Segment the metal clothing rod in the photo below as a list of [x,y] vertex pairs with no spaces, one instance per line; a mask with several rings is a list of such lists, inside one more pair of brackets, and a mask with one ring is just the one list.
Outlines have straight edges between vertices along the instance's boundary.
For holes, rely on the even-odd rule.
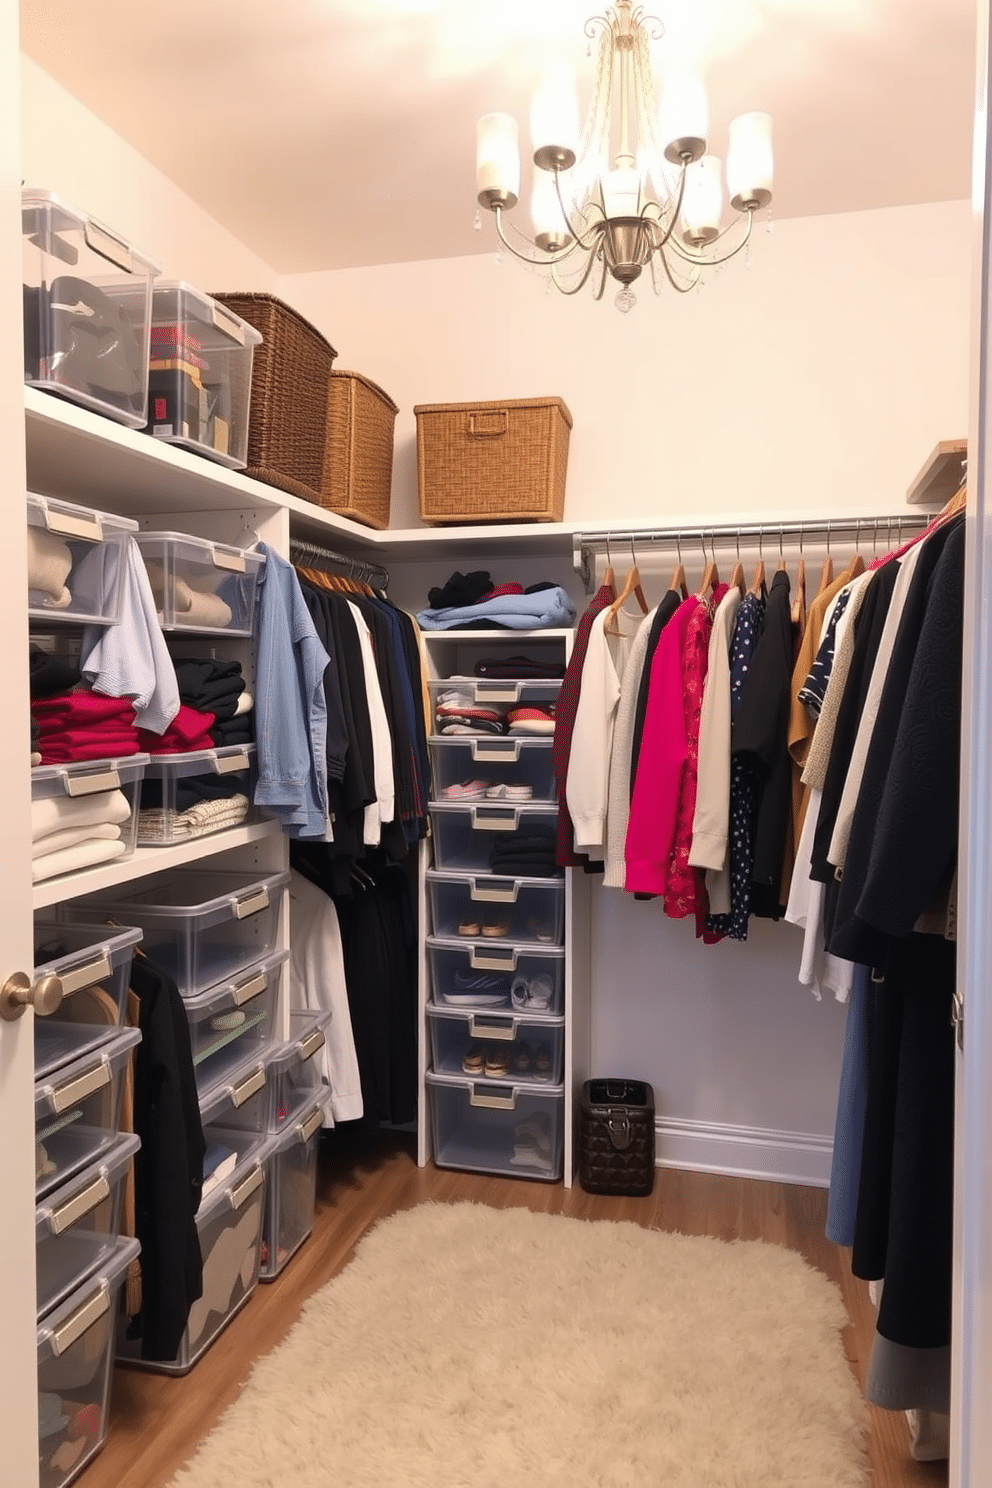
[[688,559],[697,543],[704,553],[716,547],[739,548],[741,542],[768,546],[768,558],[787,544],[791,547],[809,540],[814,542],[853,541],[856,545],[869,540],[876,544],[881,536],[889,547],[898,546],[924,529],[934,518],[933,512],[903,512],[876,516],[840,516],[836,518],[801,521],[714,524],[705,526],[674,526],[576,532],[573,536],[573,568],[582,576],[588,591],[594,583],[594,555],[614,548],[618,555],[638,547],[684,549]]
[[348,577],[367,583],[384,590],[389,586],[389,572],[382,565],[344,555],[303,539],[290,539],[290,556],[292,561],[303,566],[327,567],[333,566],[345,572]]

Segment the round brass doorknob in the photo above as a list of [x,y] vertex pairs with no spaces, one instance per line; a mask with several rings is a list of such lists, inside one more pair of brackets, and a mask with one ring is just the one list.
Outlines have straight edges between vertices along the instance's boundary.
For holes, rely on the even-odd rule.
[[26,974],[18,972],[10,975],[0,988],[0,1018],[10,1022],[20,1018],[28,1006],[32,1006],[37,1016],[46,1017],[52,1015],[61,1004],[63,997],[63,986],[59,977],[51,974],[40,977],[33,984]]

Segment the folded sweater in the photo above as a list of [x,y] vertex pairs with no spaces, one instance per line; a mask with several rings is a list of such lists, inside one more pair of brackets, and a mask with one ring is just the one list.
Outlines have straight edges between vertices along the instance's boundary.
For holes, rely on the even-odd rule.
[[565,590],[557,586],[531,594],[504,595],[467,606],[422,610],[415,617],[423,630],[440,630],[478,626],[483,623],[499,629],[530,630],[572,626],[576,617],[575,607]]

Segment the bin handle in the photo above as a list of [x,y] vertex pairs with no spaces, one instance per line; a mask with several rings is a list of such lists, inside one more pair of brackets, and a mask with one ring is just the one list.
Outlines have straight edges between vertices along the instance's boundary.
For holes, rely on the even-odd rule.
[[51,1214],[50,1226],[53,1234],[60,1235],[110,1196],[110,1185],[105,1175],[101,1174],[78,1194]]
[[44,512],[46,526],[49,531],[58,535],[98,542],[103,540],[103,526],[99,519],[52,511],[46,507]]
[[485,1093],[480,1093],[477,1087],[473,1086],[470,1092],[470,1104],[475,1107],[512,1111],[516,1106],[517,1092],[515,1088],[507,1094]]
[[240,1107],[253,1095],[263,1088],[266,1083],[266,1072],[264,1066],[260,1066],[236,1087],[232,1089],[230,1099],[235,1107]]
[[214,772],[219,775],[248,769],[249,761],[246,747],[242,747],[235,753],[221,757],[216,752],[212,752],[211,761]]
[[264,1180],[264,1175],[261,1168],[256,1165],[251,1172],[237,1187],[230,1190],[229,1195],[230,1207],[235,1210],[242,1208],[249,1198],[261,1185]]
[[473,1013],[469,1017],[469,1024],[470,1036],[474,1038],[484,1038],[499,1041],[513,1041],[517,1035],[519,1022],[518,1018],[512,1018],[506,1023],[488,1023],[485,1018]]
[[235,1006],[239,1007],[264,991],[268,985],[268,976],[264,970],[253,974],[244,981],[232,988],[232,995]]
[[96,1091],[109,1085],[111,1081],[111,1074],[108,1062],[102,1059],[94,1068],[84,1073],[76,1079],[54,1090],[49,1100],[53,1114],[60,1114]]
[[78,776],[74,775],[67,776],[64,781],[66,793],[72,797],[119,789],[120,785],[120,777],[117,769],[110,769],[96,773]]
[[78,990],[110,977],[112,969],[109,958],[105,952],[81,966],[75,967],[60,976],[64,997],[70,996]]
[[84,224],[84,234],[87,245],[95,252],[129,274],[134,272],[133,255],[127,244],[107,229],[90,219]]
[[247,894],[242,898],[236,898],[234,902],[235,915],[239,920],[247,918],[269,907],[269,895],[267,889],[264,885]]
[[476,739],[471,741],[471,756],[474,761],[502,763],[519,762],[522,742],[520,738],[508,739],[499,742]]
[[[468,436],[474,438],[493,438],[500,437],[506,434],[508,427],[508,410],[502,409],[497,409],[481,413],[473,412],[468,415]],[[486,418],[502,420],[502,427],[488,428],[476,428],[476,418]]]
[[509,957],[499,957],[483,953],[474,945],[469,952],[470,965],[473,969],[477,969],[512,972],[516,970],[516,951],[512,952]]
[[101,1283],[97,1291],[82,1303],[58,1329],[53,1330],[51,1337],[51,1348],[56,1357],[60,1357],[110,1309],[108,1290],[105,1284]]
[[212,307],[212,318],[215,327],[243,348],[245,344],[245,333],[243,327],[238,318],[215,302]]
[[493,831],[514,831],[519,827],[520,814],[519,809],[515,808],[503,812],[498,808],[491,808],[471,807],[471,820],[473,829]]
[[211,558],[214,567],[240,573],[246,573],[246,560],[243,552],[213,544],[211,548]]
[[480,883],[485,884],[495,882],[490,880],[471,878],[470,897],[473,901],[508,903],[517,903],[520,885],[515,880],[508,888],[492,887],[479,887]]
[[301,1062],[305,1062],[312,1058],[326,1043],[325,1035],[322,1029],[316,1029],[309,1035],[300,1040],[299,1046]]
[[309,1116],[296,1125],[296,1131],[300,1145],[305,1144],[323,1124],[324,1116],[323,1106],[317,1106],[311,1112]]

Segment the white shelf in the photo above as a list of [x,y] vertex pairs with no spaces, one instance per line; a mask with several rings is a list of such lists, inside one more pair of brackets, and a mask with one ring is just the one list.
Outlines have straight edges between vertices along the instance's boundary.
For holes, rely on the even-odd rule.
[[132,857],[89,870],[44,881],[36,885],[33,891],[33,907],[35,911],[72,899],[114,887],[118,884],[191,863],[202,858],[282,835],[280,824],[274,820],[242,827],[159,848],[138,847]]

